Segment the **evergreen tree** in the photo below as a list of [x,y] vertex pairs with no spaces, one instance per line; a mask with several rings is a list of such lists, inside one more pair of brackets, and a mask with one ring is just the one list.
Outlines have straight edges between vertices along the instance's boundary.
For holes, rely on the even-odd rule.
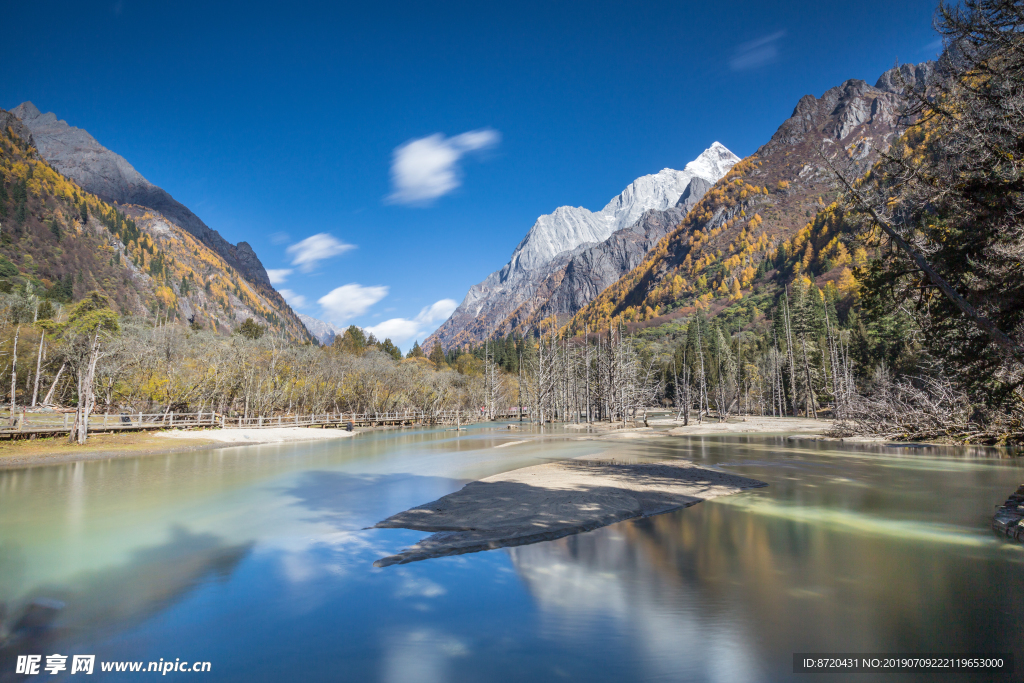
[[429,356],[429,358],[439,369],[445,362],[445,355],[440,344],[436,343],[433,347]]
[[400,349],[387,337],[381,345],[381,349],[395,360],[401,360],[402,356]]
[[266,330],[265,326],[261,325],[250,317],[245,320],[236,330],[236,334],[243,336],[252,340],[256,340],[262,337]]

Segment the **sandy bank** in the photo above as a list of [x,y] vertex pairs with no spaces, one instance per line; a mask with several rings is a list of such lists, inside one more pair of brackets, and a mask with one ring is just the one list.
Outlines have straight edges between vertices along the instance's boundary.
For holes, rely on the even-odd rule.
[[356,433],[340,429],[327,429],[296,427],[282,427],[278,428],[250,429],[172,430],[157,432],[155,436],[162,438],[193,440],[199,439],[220,443],[245,445],[279,443],[298,441],[333,439],[351,437]]
[[649,463],[621,463],[610,460],[576,459],[514,470],[471,483],[459,491],[393,516],[377,524],[376,528],[401,528],[437,532],[399,554],[377,560],[374,565],[380,567],[438,557],[534,543],[594,529],[628,519],[667,512],[712,498],[766,485],[756,480],[698,467],[686,461],[674,460]]
[[[86,445],[69,444],[67,436],[0,442],[0,470],[26,467],[51,465],[69,462],[112,459],[186,452],[235,445],[251,445],[292,441],[344,438],[356,434],[340,430],[301,428],[291,428],[187,431],[182,430],[147,432],[97,433],[90,436]],[[298,434],[275,434],[295,430]]]
[[824,419],[818,420],[804,418],[747,416],[743,418],[731,418],[725,422],[718,423],[717,419],[704,421],[700,426],[692,418],[688,426],[683,426],[681,421],[667,420],[649,421],[652,426],[674,426],[667,432],[674,436],[703,435],[741,433],[801,433],[823,435],[833,427],[833,421]]

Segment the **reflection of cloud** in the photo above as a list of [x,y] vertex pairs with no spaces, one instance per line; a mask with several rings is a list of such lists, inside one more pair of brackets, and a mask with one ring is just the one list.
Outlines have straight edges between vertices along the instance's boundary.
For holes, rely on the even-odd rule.
[[414,319],[395,318],[384,321],[374,326],[365,328],[367,332],[373,333],[380,340],[389,338],[396,344],[400,346],[413,339],[417,339],[432,330],[439,323],[448,318],[458,305],[453,299],[442,299],[428,307],[424,307]]
[[496,145],[500,139],[500,133],[490,129],[481,129],[446,138],[440,133],[407,142],[394,150],[391,172],[393,191],[387,200],[393,203],[412,204],[423,204],[452,191],[461,185],[461,173],[457,162],[467,153]]
[[774,62],[778,56],[778,42],[785,35],[785,31],[779,31],[770,35],[739,45],[729,61],[730,68],[735,71],[754,69]]
[[447,593],[447,590],[442,586],[428,579],[411,575],[408,571],[403,571],[401,584],[394,594],[396,598],[414,597],[425,598],[431,598],[438,597]]
[[390,289],[386,286],[373,286],[365,287],[355,283],[350,283],[335,289],[318,299],[318,303],[322,306],[325,318],[336,325],[343,326],[347,321],[364,313],[374,304],[385,297]]
[[333,257],[355,248],[355,246],[341,241],[327,233],[318,233],[290,246],[286,250],[292,257],[292,265],[299,267],[304,272],[310,272],[319,262]]
[[[660,557],[650,551],[652,547],[671,547],[672,539],[688,537],[677,532],[678,523],[668,525],[668,530],[656,529],[646,520],[628,522],[552,542],[508,549],[515,568],[541,609],[541,632],[567,634],[584,641],[597,637],[613,622],[623,631],[634,634],[637,647],[643,650],[648,679],[721,681],[756,680],[756,657],[742,623],[722,617],[722,605],[707,609],[701,594],[680,580],[691,567],[675,567],[670,561],[676,558],[669,551]],[[689,509],[655,518],[663,522],[693,517]],[[736,657],[728,656],[731,647]]]
[[421,629],[399,634],[388,644],[385,656],[383,680],[389,683],[427,683],[447,681],[451,679],[449,675],[449,658],[468,656],[469,650],[465,643],[454,636],[431,629]]

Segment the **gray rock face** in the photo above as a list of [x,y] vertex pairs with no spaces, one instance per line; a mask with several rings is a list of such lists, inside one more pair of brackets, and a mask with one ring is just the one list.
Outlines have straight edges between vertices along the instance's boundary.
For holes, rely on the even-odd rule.
[[807,94],[800,99],[790,119],[783,123],[770,140],[757,151],[758,156],[764,157],[782,148],[799,146],[811,138],[817,138],[823,121],[827,121],[830,128],[825,132],[837,142],[850,142],[849,137],[856,130],[859,137],[877,132],[886,139],[874,141],[874,148],[886,147],[902,110],[907,103],[906,96],[909,88],[925,92],[941,77],[934,61],[915,65],[907,64],[887,71],[878,80],[874,87],[859,79],[852,79],[827,91],[819,99]]
[[[677,206],[663,210],[648,210],[631,226],[617,232],[601,243],[579,247],[554,269],[537,288],[534,306],[521,306],[498,327],[497,332],[504,335],[518,328],[529,327],[552,315],[563,317],[573,315],[619,279],[642,263],[647,253],[664,237],[682,222],[689,210]],[[705,182],[705,188],[696,188],[690,197],[690,206],[697,203],[711,185]]]
[[700,200],[714,184],[703,178],[695,177],[687,187],[676,204],[676,207],[682,209],[684,214],[689,212]]
[[880,76],[874,88],[887,92],[903,95],[909,90],[923,91],[935,83],[938,77],[937,62],[930,61],[919,64],[904,64],[889,70]]
[[139,205],[156,210],[215,250],[233,267],[249,280],[270,287],[270,282],[264,267],[247,243],[231,244],[168,193],[145,179],[126,159],[102,146],[86,131],[69,125],[52,113],[42,113],[30,102],[25,102],[11,111],[30,130],[39,153],[59,171],[76,182],[84,189],[109,202]]
[[0,134],[6,133],[7,129],[10,128],[14,134],[33,145],[35,145],[31,132],[25,124],[10,112],[0,109]]

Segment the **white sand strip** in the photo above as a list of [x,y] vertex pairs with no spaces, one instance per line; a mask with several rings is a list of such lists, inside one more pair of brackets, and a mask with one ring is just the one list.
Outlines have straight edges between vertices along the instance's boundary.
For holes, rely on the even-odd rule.
[[340,429],[330,429],[295,427],[274,427],[276,428],[252,429],[171,430],[156,432],[156,436],[177,439],[201,439],[234,444],[255,444],[278,443],[297,441],[334,439],[350,437],[356,433]]
[[393,516],[377,524],[376,528],[402,528],[437,532],[399,554],[377,560],[374,565],[380,567],[437,557],[535,543],[594,529],[628,519],[667,512],[712,498],[766,485],[756,480],[698,467],[684,460],[626,464],[606,459],[576,459],[518,469],[473,482],[459,491]]
[[715,419],[707,419],[701,424],[697,424],[695,419],[691,417],[689,426],[683,426],[681,421],[667,420],[650,420],[651,425],[665,426],[675,425],[668,433],[675,436],[745,433],[805,433],[824,434],[832,428],[834,421],[826,419],[817,420],[804,418],[781,418],[748,416],[744,418],[731,418],[726,422],[719,422]]

